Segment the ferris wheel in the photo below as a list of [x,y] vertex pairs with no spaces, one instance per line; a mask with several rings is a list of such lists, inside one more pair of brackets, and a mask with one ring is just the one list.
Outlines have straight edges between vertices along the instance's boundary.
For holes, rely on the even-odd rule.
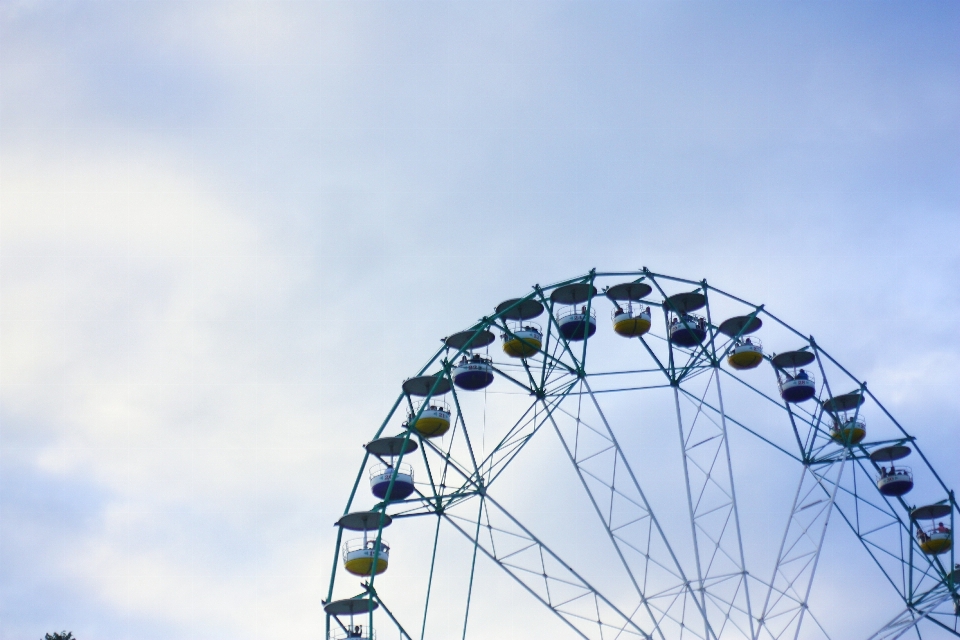
[[[634,272],[588,273],[501,302],[471,328],[449,334],[423,367],[396,385],[400,393],[383,422],[361,439],[366,450],[341,519],[325,606],[327,638],[394,638],[469,637],[470,611],[490,588],[477,585],[478,565],[485,563],[556,617],[572,638],[669,640],[699,638],[704,640],[838,637],[822,604],[858,612],[857,600],[879,589],[898,606],[883,618],[856,619],[854,628],[871,640],[905,637],[960,637],[960,573],[953,542],[958,503],[917,443],[866,387],[815,342],[765,309],[707,284],[643,270]],[[831,544],[845,545],[841,561],[869,565],[869,589],[820,596]],[[448,564],[437,556],[446,538],[459,539],[460,559]],[[416,570],[401,563],[418,557]],[[566,505],[561,520],[553,504]]]

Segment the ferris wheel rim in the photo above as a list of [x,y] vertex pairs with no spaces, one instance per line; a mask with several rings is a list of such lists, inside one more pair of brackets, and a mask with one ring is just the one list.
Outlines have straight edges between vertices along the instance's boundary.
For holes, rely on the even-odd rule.
[[[404,383],[404,392],[399,399],[401,403],[405,395],[408,399],[414,395],[421,397],[429,398],[434,394],[438,395],[451,391],[453,392],[455,399],[457,394],[456,386],[450,378],[450,369],[445,365],[443,369],[432,375],[422,375],[417,378],[412,378]],[[565,291],[564,295],[554,297],[551,292],[550,301],[558,303],[562,301],[571,300],[578,300],[572,304],[578,304],[581,302],[590,302],[596,294],[596,289],[593,285],[594,280],[598,277],[603,277],[609,274],[592,272],[588,276],[584,276],[578,280],[576,279],[550,287],[535,287],[535,293],[539,292],[541,299],[544,297],[543,294],[551,290],[555,293],[559,288]],[[819,348],[819,346],[810,337],[809,344],[796,351],[782,353],[767,359],[778,369],[793,368],[800,366],[805,366],[816,361],[821,353],[828,358],[849,376],[845,369]],[[491,318],[484,318],[482,322],[471,329],[457,334],[452,334],[455,336],[472,332],[471,335],[475,335],[479,331],[486,331],[492,337],[493,334],[488,330],[494,327],[497,320],[518,319],[525,319],[517,316],[524,316],[523,312],[517,311],[519,302],[525,301],[539,303],[538,301],[528,296],[527,298],[518,298],[507,300],[496,307],[496,314]],[[818,402],[821,407],[829,412],[834,413],[845,409],[840,408],[847,406],[846,400],[839,400],[846,396],[851,397],[856,396],[856,402],[846,410],[856,410],[864,402],[865,396],[871,397],[878,405],[882,407],[879,403],[865,387],[865,384],[860,391],[847,394],[842,394],[838,396],[832,396],[828,395],[826,400],[822,400]],[[688,309],[693,311],[703,307],[692,308],[696,300],[691,301],[686,298],[680,298],[678,302],[676,299],[669,304],[664,306],[665,310],[672,310],[682,313]],[[726,293],[708,286],[705,281],[698,283],[681,279],[673,278],[669,278],[677,282],[683,282],[700,286],[704,292],[711,291],[718,292],[729,297],[745,302]],[[412,380],[416,380],[419,385],[416,389],[421,391],[428,383],[433,385],[428,393],[418,394],[410,393],[408,389],[414,389],[413,385],[406,384]],[[462,341],[459,342],[455,341],[452,343],[447,343],[446,347],[457,349],[461,351],[465,348],[469,348],[468,342]],[[903,433],[906,438],[911,441],[913,440],[893,418],[884,408],[883,410]],[[765,314],[800,336],[801,334],[787,325],[771,314],[767,313]],[[582,382],[586,383],[587,375],[585,371],[579,371],[579,376]],[[750,323],[748,322],[737,331],[738,334],[746,333],[745,329],[749,327]],[[753,314],[755,319],[759,321],[756,317],[763,309],[761,304]],[[583,296],[583,287],[589,287],[584,290],[590,294],[581,300],[578,295]],[[696,295],[701,295],[696,291],[683,294],[674,294],[687,296]],[[645,269],[639,273],[646,277],[653,275]],[[583,342],[583,354],[586,355],[586,341]],[[952,513],[951,506],[946,506],[946,513]],[[439,380],[447,380],[447,385],[440,384]],[[714,363],[716,369],[722,370],[717,363]],[[511,309],[515,317],[510,317]],[[900,445],[893,445],[887,448],[893,448]],[[492,342],[492,340],[483,345],[486,346]],[[937,475],[937,479],[943,484],[941,479]],[[569,349],[569,345],[564,345],[564,348]],[[718,331],[720,333],[727,335],[726,332]],[[698,352],[695,347],[693,352]],[[445,391],[439,390],[446,387]],[[551,313],[551,321],[554,319]],[[784,366],[777,366],[778,363]],[[786,409],[790,410],[789,405]],[[801,362],[802,360],[803,364],[797,364]],[[380,432],[377,433],[379,438]],[[580,292],[576,294],[572,292]],[[779,362],[776,358],[780,358]]]

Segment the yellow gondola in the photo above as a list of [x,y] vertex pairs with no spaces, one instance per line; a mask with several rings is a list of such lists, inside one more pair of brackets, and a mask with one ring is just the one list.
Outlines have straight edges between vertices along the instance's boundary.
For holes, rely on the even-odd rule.
[[360,511],[346,514],[339,519],[336,524],[343,530],[363,532],[363,537],[346,541],[342,547],[342,556],[345,569],[349,572],[356,575],[369,575],[375,570],[376,575],[382,573],[388,568],[390,546],[386,541],[378,537],[380,533],[370,533],[381,531],[392,523],[392,518],[384,512],[372,511]]
[[423,408],[418,418],[416,412],[408,416],[407,424],[411,426],[424,438],[430,438],[442,436],[449,430],[451,422],[451,412],[448,406],[444,403],[436,403]]
[[730,367],[737,370],[746,370],[753,369],[760,365],[764,359],[762,344],[758,338],[746,336],[759,330],[762,325],[762,321],[754,315],[731,317],[721,323],[718,328],[719,332],[733,339],[734,343],[727,356],[727,362]]
[[761,342],[755,338],[747,338],[745,341],[735,346],[729,353],[727,359],[728,365],[737,370],[746,370],[753,369],[760,365],[763,361],[763,354]]
[[509,356],[515,358],[526,358],[536,354],[542,349],[542,334],[538,327],[531,325],[523,325],[503,334],[503,351]]
[[605,290],[605,295],[615,306],[611,316],[614,331],[621,336],[630,338],[639,337],[647,333],[651,327],[651,314],[649,306],[643,307],[640,301],[652,292],[652,287],[644,282],[636,281],[615,285]]
[[614,309],[612,316],[613,328],[618,335],[629,338],[642,336],[650,330],[651,324],[651,315],[649,307],[639,307],[636,313],[629,307],[633,306],[629,304],[627,310],[619,307]]
[[[918,507],[911,511],[911,517],[917,524],[917,541],[922,551],[929,555],[938,555],[949,551],[952,547],[952,530],[950,526],[946,526],[942,520],[951,516],[952,506],[945,501],[937,504]],[[923,521],[929,521],[930,525],[924,526],[919,524]]]
[[938,555],[946,552],[950,550],[952,546],[952,538],[950,530],[940,531],[934,528],[926,532],[919,532],[923,534],[919,541],[921,549],[928,555]]
[[825,412],[832,418],[831,437],[840,444],[849,445],[861,443],[866,435],[866,427],[864,418],[861,414],[859,408],[864,402],[863,394],[860,390],[835,396],[822,401],[821,405]]
[[378,546],[376,540],[366,538],[347,541],[343,546],[343,552],[344,568],[349,572],[355,575],[362,576],[370,575],[374,564],[374,560],[376,555],[376,574],[380,574],[387,570],[389,559],[389,545],[381,538],[379,546],[379,553],[377,553]]
[[842,424],[836,423],[831,432],[831,437],[838,442],[843,443],[858,444],[865,438],[866,432],[864,419],[858,416],[857,418],[851,418]]

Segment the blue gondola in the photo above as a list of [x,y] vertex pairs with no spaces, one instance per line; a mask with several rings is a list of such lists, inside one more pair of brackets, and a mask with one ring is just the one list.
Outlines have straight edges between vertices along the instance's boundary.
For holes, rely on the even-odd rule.
[[901,465],[896,465],[895,461],[903,459],[911,453],[911,449],[903,445],[894,445],[877,449],[870,454],[871,460],[876,463],[879,470],[877,478],[877,486],[880,493],[886,496],[899,497],[911,491],[914,486],[912,470],[908,467]]
[[800,350],[783,353],[773,356],[771,360],[777,375],[781,396],[786,403],[797,403],[809,400],[816,395],[816,382],[814,376],[803,368],[815,360],[814,354],[809,351]]
[[592,284],[580,282],[566,285],[559,287],[552,292],[550,297],[555,306],[554,314],[556,319],[559,333],[568,341],[581,341],[594,335],[597,329],[596,312],[590,305],[590,301],[598,292]]
[[470,359],[464,356],[460,363],[453,369],[452,374],[455,386],[468,391],[480,390],[490,385],[494,379],[494,374],[491,359],[485,358],[475,353]]
[[670,342],[678,346],[685,347],[693,347],[703,342],[707,334],[705,319],[691,314],[683,314],[682,316],[673,318],[669,328],[669,338]]
[[[371,490],[374,496],[383,500],[402,500],[410,496],[414,491],[413,469],[409,464],[403,463],[397,466],[383,464],[374,466],[370,472]],[[396,478],[392,478],[396,469]],[[393,479],[393,485],[391,490],[390,484]],[[387,499],[388,490],[391,496]]]
[[589,313],[584,305],[579,311],[574,308],[568,310],[558,318],[558,323],[559,331],[563,337],[570,341],[576,341],[583,340],[592,336],[596,333],[597,328],[596,315],[595,311],[591,309]]

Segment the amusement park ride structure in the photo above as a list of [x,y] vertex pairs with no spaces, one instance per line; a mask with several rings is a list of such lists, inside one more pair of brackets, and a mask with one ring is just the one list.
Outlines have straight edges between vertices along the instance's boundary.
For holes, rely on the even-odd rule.
[[[371,438],[338,527],[337,544],[325,606],[327,638],[373,638],[375,616],[383,637],[426,638],[441,525],[464,536],[472,546],[461,635],[466,638],[478,556],[486,556],[568,626],[573,638],[709,639],[831,637],[810,603],[829,523],[842,521],[903,605],[893,619],[858,623],[870,640],[925,636],[925,629],[960,638],[960,576],[952,540],[958,503],[916,442],[868,389],[815,342],[758,306],[706,284],[642,270],[635,272],[595,273],[534,289],[524,296],[504,301],[472,327],[444,338],[442,346],[416,374],[403,382],[396,403]],[[505,507],[494,486],[542,429],[555,435],[598,520],[616,563],[627,588],[609,589],[597,583]],[[658,517],[634,469],[637,453],[623,446],[607,399],[619,396],[668,405],[680,444],[686,531]],[[734,488],[736,452],[730,430],[742,431],[783,462],[776,468],[794,474],[795,493],[784,497],[783,532],[770,541],[770,561],[764,566],[745,551],[746,525]],[[384,537],[386,527],[401,528],[410,518],[436,519],[429,573],[418,612],[392,607],[375,587],[389,566],[391,549]],[[492,447],[479,447],[464,397],[485,391],[496,384],[526,402]],[[587,349],[598,337],[597,306],[609,307],[613,333],[634,366],[616,369]],[[375,502],[370,508],[362,485],[366,473]],[[767,354],[757,335],[763,328],[766,345],[784,348]],[[499,333],[503,356],[489,355]],[[915,490],[922,503],[907,502]],[[898,463],[909,455],[913,468]]]

